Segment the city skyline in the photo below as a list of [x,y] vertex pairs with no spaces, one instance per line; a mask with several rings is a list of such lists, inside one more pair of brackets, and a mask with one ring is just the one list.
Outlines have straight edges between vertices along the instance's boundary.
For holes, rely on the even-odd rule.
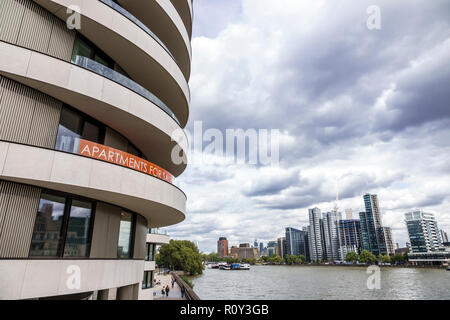
[[202,120],[204,129],[213,128],[223,132],[227,129],[280,129],[280,163],[278,167],[247,165],[228,165],[212,164],[190,165],[177,183],[188,194],[187,218],[183,223],[167,229],[174,238],[198,241],[201,251],[213,251],[216,239],[223,234],[232,242],[240,242],[250,233],[252,238],[274,240],[281,235],[284,227],[307,225],[307,208],[318,207],[325,211],[333,210],[337,183],[339,184],[340,208],[352,208],[355,216],[365,207],[360,198],[365,192],[379,194],[384,225],[391,226],[395,242],[404,243],[408,237],[402,220],[405,212],[418,208],[434,213],[445,229],[450,230],[450,181],[448,135],[450,124],[449,93],[444,84],[450,82],[450,72],[447,67],[450,49],[450,30],[448,18],[448,1],[418,2],[413,4],[409,1],[378,1],[382,19],[381,30],[367,30],[367,8],[375,3],[368,1],[317,1],[286,0],[282,2],[265,0],[251,1],[195,0],[192,75],[190,83],[192,94],[190,118],[187,128],[192,134],[194,121]]
[[[342,260],[349,251],[358,252],[354,249],[361,251],[366,250],[373,253],[377,256],[381,254],[393,255],[395,250],[399,248],[405,248],[411,244],[410,221],[413,214],[421,214],[421,216],[430,217],[436,223],[433,227],[433,233],[436,240],[441,245],[448,241],[446,230],[438,227],[434,214],[430,213],[424,213],[422,209],[404,213],[404,218],[405,228],[408,234],[408,239],[402,247],[398,241],[394,241],[391,232],[390,227],[384,225],[379,220],[380,226],[371,231],[370,230],[362,231],[360,225],[362,220],[358,219],[350,218],[350,215],[342,216],[342,212],[336,211],[323,212],[316,207],[309,209],[309,225],[296,228],[292,227],[286,227],[284,233],[285,237],[277,237],[278,248],[280,239],[286,242],[286,247],[282,249],[285,254],[301,255],[311,255],[311,260],[321,260],[325,258],[333,260]],[[377,229],[381,229],[383,243],[381,250],[377,242],[373,248],[370,243],[364,243],[364,234],[371,233],[375,242],[380,240],[374,238],[379,236]],[[266,240],[267,247],[259,240],[255,239],[252,248],[258,248],[262,255],[261,246],[266,250],[274,240]],[[370,199],[370,203],[378,207],[377,195],[365,194],[363,200]],[[295,249],[298,245],[303,246],[304,239],[300,240],[303,236],[307,237],[309,251],[305,249],[300,252]],[[251,244],[245,240],[234,243],[230,243],[230,247],[238,247],[243,244]],[[316,228],[318,233],[314,237],[311,232],[311,224],[317,224]],[[333,243],[332,234],[333,225],[336,229],[334,235],[339,243]],[[352,243],[359,244],[355,248],[351,248]],[[334,216],[333,222],[329,223],[330,216]],[[431,251],[436,250],[439,246],[431,247]],[[367,212],[360,212],[360,216],[365,216]],[[220,237],[218,243],[224,239],[228,241],[225,237]],[[368,205],[365,210],[371,210],[372,206]],[[339,210],[335,202],[334,210]],[[354,232],[351,228],[357,228]],[[330,235],[327,240],[327,233]],[[345,213],[349,213],[347,208]],[[345,233],[350,231],[350,235]],[[355,233],[359,233],[359,238]]]

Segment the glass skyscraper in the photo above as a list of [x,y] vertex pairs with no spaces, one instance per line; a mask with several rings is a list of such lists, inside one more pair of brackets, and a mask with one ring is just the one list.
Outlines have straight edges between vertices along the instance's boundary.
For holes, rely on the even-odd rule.
[[387,241],[392,242],[392,237],[386,237],[386,231],[383,227],[382,222],[377,195],[366,194],[363,196],[365,205],[365,212],[360,212],[361,229],[363,245],[363,249],[370,251],[377,256],[380,254],[389,254],[388,248],[393,247],[393,244],[387,244]]
[[285,254],[294,255],[303,255],[307,258],[307,249],[308,243],[307,245],[305,234],[306,236],[306,232],[294,228],[288,227],[285,230],[286,246],[286,250]]
[[345,220],[341,220],[338,222],[339,244],[339,255],[341,260],[344,261],[347,253],[350,252],[354,252],[358,254],[362,251],[362,244],[361,225],[360,220],[354,219],[349,219]]
[[405,214],[405,221],[407,228],[409,236],[411,249],[413,253],[423,252],[427,252],[436,251],[442,245],[438,227],[437,222],[433,214],[420,211],[413,211]]
[[309,209],[309,220],[310,224],[309,235],[310,259],[314,261],[324,260],[325,257],[323,247],[324,246],[323,235],[321,219],[321,212],[319,208]]

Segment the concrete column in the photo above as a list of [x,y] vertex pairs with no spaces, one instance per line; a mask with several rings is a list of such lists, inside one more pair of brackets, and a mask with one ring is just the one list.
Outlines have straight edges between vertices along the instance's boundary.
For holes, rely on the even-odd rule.
[[118,288],[117,291],[117,300],[138,300],[139,288],[139,283],[131,285],[130,285]]
[[98,293],[98,300],[116,300],[117,294],[117,288],[109,288],[111,289],[100,290]]

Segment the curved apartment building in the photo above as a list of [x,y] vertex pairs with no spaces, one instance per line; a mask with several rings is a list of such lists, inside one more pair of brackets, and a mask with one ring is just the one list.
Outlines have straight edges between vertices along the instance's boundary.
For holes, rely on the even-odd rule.
[[186,137],[174,142],[171,137],[172,133],[184,128],[188,119],[190,95],[188,84],[191,64],[192,2],[187,0],[1,0],[0,5],[0,299],[81,299],[94,296],[99,299],[137,299],[152,283],[152,267],[149,263],[148,229],[174,225],[184,220],[186,196],[173,182],[184,170],[187,162],[174,163],[171,158],[173,148],[178,146],[179,154],[186,161]]

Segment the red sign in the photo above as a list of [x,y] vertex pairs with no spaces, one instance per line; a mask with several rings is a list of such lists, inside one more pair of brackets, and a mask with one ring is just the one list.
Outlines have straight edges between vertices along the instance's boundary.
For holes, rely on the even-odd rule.
[[78,154],[88,157],[109,162],[133,169],[166,181],[172,184],[173,176],[169,172],[150,162],[128,153],[106,146],[89,141],[80,139],[80,142]]

